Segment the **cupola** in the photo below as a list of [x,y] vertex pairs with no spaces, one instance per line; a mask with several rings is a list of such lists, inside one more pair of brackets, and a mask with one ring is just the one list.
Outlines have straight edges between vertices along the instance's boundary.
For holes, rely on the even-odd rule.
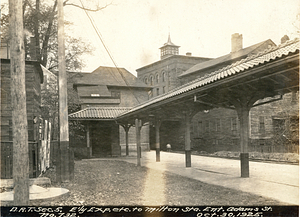
[[171,40],[170,35],[169,33],[168,40],[160,49],[161,51],[161,59],[163,59],[173,55],[178,55],[179,53],[179,47],[181,46],[178,46],[172,43]]

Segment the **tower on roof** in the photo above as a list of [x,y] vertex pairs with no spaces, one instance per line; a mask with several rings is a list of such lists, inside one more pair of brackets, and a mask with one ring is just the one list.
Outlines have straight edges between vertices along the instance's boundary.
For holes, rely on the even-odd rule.
[[170,34],[169,32],[168,41],[160,48],[161,52],[161,59],[163,59],[173,55],[178,55],[179,53],[179,47],[181,47],[174,44],[171,41]]

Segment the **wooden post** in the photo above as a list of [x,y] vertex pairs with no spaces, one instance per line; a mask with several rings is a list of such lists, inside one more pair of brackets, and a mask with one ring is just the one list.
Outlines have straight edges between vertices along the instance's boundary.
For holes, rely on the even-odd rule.
[[21,205],[29,205],[29,163],[28,140],[27,114],[26,107],[25,69],[25,54],[23,36],[23,31],[22,0],[9,0],[10,28],[10,58],[11,84],[11,96],[12,116],[13,138],[13,169],[14,191],[14,205],[20,206]]
[[130,155],[129,154],[129,140],[128,133],[131,126],[130,124],[125,124],[121,126],[124,128],[125,132],[125,142],[126,144],[125,143],[126,147],[126,156]]
[[231,100],[237,112],[240,123],[240,138],[241,151],[240,155],[241,171],[241,177],[246,178],[250,177],[249,176],[249,155],[248,151],[249,133],[249,113],[252,106],[258,99],[263,98],[261,94],[265,94],[263,93],[255,92],[253,93],[240,90],[240,96],[232,97]]
[[141,148],[140,133],[140,127],[141,123],[139,122],[142,122],[138,119],[135,119],[136,136],[137,154],[137,166],[141,166]]
[[247,105],[243,105],[239,107],[237,107],[237,111],[240,122],[240,134],[241,142],[240,140],[241,148],[240,158],[241,168],[241,177],[245,178],[249,177],[249,155],[248,151],[249,133],[249,113],[250,109]]
[[126,146],[126,156],[129,156],[129,140],[128,135],[129,137],[128,133],[129,131],[129,127],[125,129],[125,132],[126,136],[125,134]]
[[63,0],[58,0],[58,56],[59,74],[58,78],[59,102],[59,136],[60,156],[61,154],[60,163],[60,174],[57,174],[60,182],[70,181],[70,174],[69,165],[70,167],[69,158],[70,160],[69,153],[69,140],[68,117],[67,93],[67,81],[66,68],[65,57],[64,34],[64,23],[63,4]]
[[156,137],[156,141],[155,145],[156,149],[156,162],[160,162],[160,135],[159,131],[161,123],[161,121],[157,119],[155,122]]
[[127,123],[125,124],[120,124],[123,128],[125,132],[125,142],[126,152],[126,156],[130,155],[129,154],[129,140],[128,133],[131,126],[131,125]]
[[90,126],[88,122],[87,125],[87,129],[86,133],[87,141],[87,154],[88,156],[86,157],[91,158],[92,156],[92,149],[90,141]]
[[191,167],[191,147],[190,132],[190,128],[191,120],[190,116],[187,111],[185,114],[185,123],[186,127],[185,132],[185,149],[186,163],[186,167]]

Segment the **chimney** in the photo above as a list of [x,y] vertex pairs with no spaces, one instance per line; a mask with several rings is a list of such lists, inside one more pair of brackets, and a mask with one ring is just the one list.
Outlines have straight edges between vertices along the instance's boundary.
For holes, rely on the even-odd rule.
[[231,52],[235,52],[240,50],[243,49],[243,39],[242,34],[236,33],[234,34],[232,34],[231,41]]
[[186,55],[187,56],[192,56],[192,53],[191,52],[187,52]]
[[289,37],[286,35],[284,35],[281,39],[281,44],[282,44],[289,40]]

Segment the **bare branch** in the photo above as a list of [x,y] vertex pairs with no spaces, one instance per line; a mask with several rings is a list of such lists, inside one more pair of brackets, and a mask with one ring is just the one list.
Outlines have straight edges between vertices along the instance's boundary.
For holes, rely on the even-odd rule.
[[98,8],[94,9],[88,8],[78,5],[71,3],[66,3],[69,1],[67,0],[64,2],[64,5],[68,6],[66,5],[77,7],[84,10],[92,12],[96,12],[104,9],[111,5],[112,5],[112,3],[108,4],[104,5],[106,6],[100,7],[98,4],[97,7]]

